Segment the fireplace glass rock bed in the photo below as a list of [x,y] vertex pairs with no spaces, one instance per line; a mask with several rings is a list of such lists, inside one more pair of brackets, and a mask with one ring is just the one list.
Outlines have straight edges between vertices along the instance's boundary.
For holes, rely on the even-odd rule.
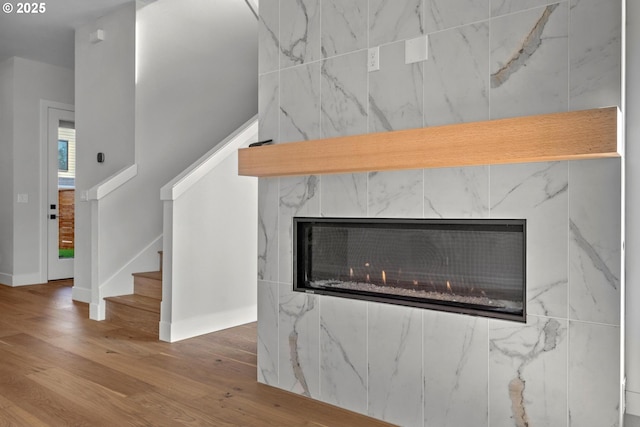
[[294,291],[306,292],[484,316],[524,322],[526,317],[526,219],[514,219],[460,220],[349,218],[307,218],[295,217],[294,222]]

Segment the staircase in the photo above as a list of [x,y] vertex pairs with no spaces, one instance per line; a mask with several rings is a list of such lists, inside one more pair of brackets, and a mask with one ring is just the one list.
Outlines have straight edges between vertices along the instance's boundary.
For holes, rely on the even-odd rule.
[[105,298],[106,304],[106,320],[121,327],[152,335],[157,339],[159,335],[160,309],[162,297],[162,251],[159,251],[160,259],[160,270],[147,272],[134,273],[134,293],[129,295],[124,295]]

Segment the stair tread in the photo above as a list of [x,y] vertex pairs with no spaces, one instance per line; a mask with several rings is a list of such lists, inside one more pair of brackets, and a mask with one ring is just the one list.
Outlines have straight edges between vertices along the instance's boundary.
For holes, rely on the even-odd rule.
[[136,294],[130,294],[128,295],[124,295],[112,297],[105,298],[106,301],[108,301],[132,307],[138,309],[152,312],[160,314],[160,300],[154,298]]
[[133,273],[134,278],[136,276],[149,278],[158,280],[162,280],[162,271],[150,271],[148,272],[141,272]]

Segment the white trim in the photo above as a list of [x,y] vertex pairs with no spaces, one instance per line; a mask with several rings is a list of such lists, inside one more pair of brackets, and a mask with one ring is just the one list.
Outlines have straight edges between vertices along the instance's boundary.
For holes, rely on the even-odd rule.
[[9,274],[0,272],[0,284],[8,286],[12,286],[12,276]]
[[90,309],[89,318],[98,321],[102,321],[106,319],[106,305],[103,299],[99,304],[91,303],[89,307]]
[[159,324],[159,340],[162,341],[167,342],[171,342],[171,324],[170,322],[160,321]]
[[99,230],[99,210],[98,201],[96,200],[90,202],[90,223],[91,247],[90,251],[91,263],[91,279],[90,284],[91,294],[90,319],[97,320],[105,320],[105,304],[104,300],[100,298],[99,267],[99,239],[100,235]]
[[112,285],[121,285],[125,283],[130,287],[130,293],[133,293],[133,279],[132,274],[138,272],[151,270],[157,268],[151,264],[158,265],[158,251],[162,250],[162,234],[154,239],[134,256],[130,260],[111,276],[99,284],[100,288],[100,299],[112,296],[122,295],[121,292],[110,293],[109,290]]
[[[251,306],[208,315],[191,318],[180,321],[170,323],[164,322],[160,322],[161,338],[163,341],[174,342],[218,331],[237,326],[257,321],[257,305]],[[169,332],[169,338],[165,335]]]
[[90,303],[91,301],[91,289],[83,288],[81,288],[76,285],[75,284],[72,288],[72,300],[85,303]]
[[627,390],[626,393],[626,413],[632,415],[636,416],[640,416],[640,393]]
[[118,172],[94,186],[88,191],[89,200],[100,200],[133,178],[137,175],[137,163],[124,168]]
[[40,279],[40,272],[34,272],[36,273],[20,274],[11,276],[11,286],[15,287],[20,286],[27,286],[41,283],[46,283],[46,280],[43,282]]
[[[111,276],[102,282],[99,282],[99,273],[98,268],[92,268],[92,287],[89,291],[90,310],[90,318],[94,320],[105,320],[106,316],[106,304],[104,298],[112,296],[122,295],[133,292],[133,279],[132,274],[136,272],[149,270],[155,268],[151,266],[152,262],[157,264],[157,253],[162,247],[162,235],[157,237],[140,251],[127,263]],[[98,238],[93,234],[92,237],[92,265],[98,265]],[[97,226],[93,229],[93,222],[98,223],[97,200],[92,203],[92,234],[97,232]],[[127,291],[123,291],[123,286],[127,287]]]
[[40,248],[39,275],[38,280],[34,283],[46,283],[48,279],[48,220],[46,216],[48,200],[48,109],[54,109],[75,112],[74,105],[51,101],[40,99],[40,157],[39,161],[40,169],[40,186],[39,211],[41,214],[41,221],[39,222],[40,232],[40,237],[39,242]]
[[626,134],[625,115],[623,114],[620,105],[617,108],[617,153],[621,153],[623,159],[626,155]]
[[162,298],[160,316],[159,340],[170,342],[171,337],[171,331],[173,292],[172,286],[173,280],[173,226],[174,222],[173,217],[173,201],[165,201],[163,204],[163,244],[162,287]]
[[258,121],[257,116],[254,116],[212,149],[175,178],[161,188],[161,200],[166,201],[171,201],[175,200],[205,176],[233,152],[240,148],[246,147],[258,137]]

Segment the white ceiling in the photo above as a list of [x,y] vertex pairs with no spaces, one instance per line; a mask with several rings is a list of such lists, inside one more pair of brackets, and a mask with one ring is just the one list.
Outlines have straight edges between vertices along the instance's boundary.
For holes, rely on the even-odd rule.
[[74,69],[74,29],[109,13],[120,5],[134,0],[38,0],[46,4],[46,11],[41,14],[17,14],[15,9],[19,0],[0,0],[1,4],[10,3],[15,7],[12,13],[0,12],[0,62],[13,56],[17,56],[59,66]]

